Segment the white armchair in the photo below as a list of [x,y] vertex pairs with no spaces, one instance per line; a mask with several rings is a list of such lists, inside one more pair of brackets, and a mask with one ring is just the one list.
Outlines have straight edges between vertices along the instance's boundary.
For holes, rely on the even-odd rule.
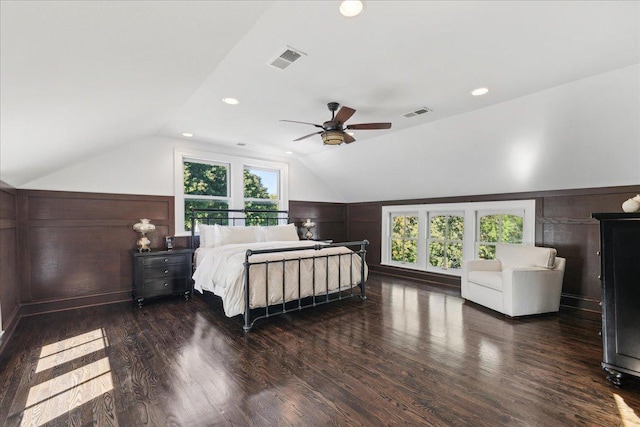
[[496,260],[474,260],[465,262],[462,269],[461,292],[463,298],[474,302],[512,317],[558,311],[565,267],[565,259],[556,256],[556,249],[522,245],[496,244]]

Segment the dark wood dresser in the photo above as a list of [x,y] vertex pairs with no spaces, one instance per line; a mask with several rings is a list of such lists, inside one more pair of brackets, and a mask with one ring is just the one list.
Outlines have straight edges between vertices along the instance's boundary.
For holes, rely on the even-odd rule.
[[132,255],[133,273],[133,297],[141,308],[146,298],[177,294],[182,294],[187,300],[192,295],[193,285],[191,278],[192,268],[192,257],[193,251],[189,249],[175,249],[170,251],[160,251],[142,252],[134,251]]
[[592,217],[600,220],[600,245],[602,296],[602,323],[603,357],[602,367],[607,373],[607,379],[617,386],[621,385],[625,374],[640,377],[640,213],[593,213]]

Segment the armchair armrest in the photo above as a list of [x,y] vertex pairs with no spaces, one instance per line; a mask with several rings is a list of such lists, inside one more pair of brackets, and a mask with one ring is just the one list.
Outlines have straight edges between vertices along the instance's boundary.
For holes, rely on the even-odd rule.
[[469,271],[501,271],[501,262],[498,260],[471,260],[464,263],[462,267],[461,284],[461,296],[466,299],[468,298],[468,275]]
[[465,263],[466,271],[502,271],[502,265],[500,260],[472,260]]

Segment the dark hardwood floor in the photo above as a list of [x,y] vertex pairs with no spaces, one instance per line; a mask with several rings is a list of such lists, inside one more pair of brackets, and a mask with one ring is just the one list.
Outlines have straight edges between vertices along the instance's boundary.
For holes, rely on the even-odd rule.
[[516,425],[539,426],[578,425],[624,426],[638,425],[640,414],[640,383],[631,379],[623,389],[609,384],[599,366],[602,355],[599,316],[572,311],[513,320],[462,300],[455,289],[429,287],[423,284],[372,274],[368,283],[369,301],[349,300],[313,310],[260,321],[246,337],[241,331],[242,320],[225,318],[217,298],[196,296],[190,303],[178,298],[153,300],[139,310],[132,302],[23,318],[0,360],[0,425],[196,426],[225,425],[245,426],[388,425],[484,426]]

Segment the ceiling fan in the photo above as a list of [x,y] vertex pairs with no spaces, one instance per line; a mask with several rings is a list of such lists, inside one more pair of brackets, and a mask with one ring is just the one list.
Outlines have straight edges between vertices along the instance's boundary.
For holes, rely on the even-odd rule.
[[281,121],[304,124],[308,124],[322,129],[322,130],[300,137],[293,141],[299,141],[315,135],[320,134],[325,145],[339,145],[343,143],[353,143],[356,139],[345,130],[368,130],[387,129],[391,128],[391,123],[369,123],[346,125],[343,124],[357,111],[343,105],[337,113],[339,103],[335,102],[331,102],[327,104],[328,108],[332,113],[332,119],[323,123],[322,125],[312,123],[289,120],[281,120]]

